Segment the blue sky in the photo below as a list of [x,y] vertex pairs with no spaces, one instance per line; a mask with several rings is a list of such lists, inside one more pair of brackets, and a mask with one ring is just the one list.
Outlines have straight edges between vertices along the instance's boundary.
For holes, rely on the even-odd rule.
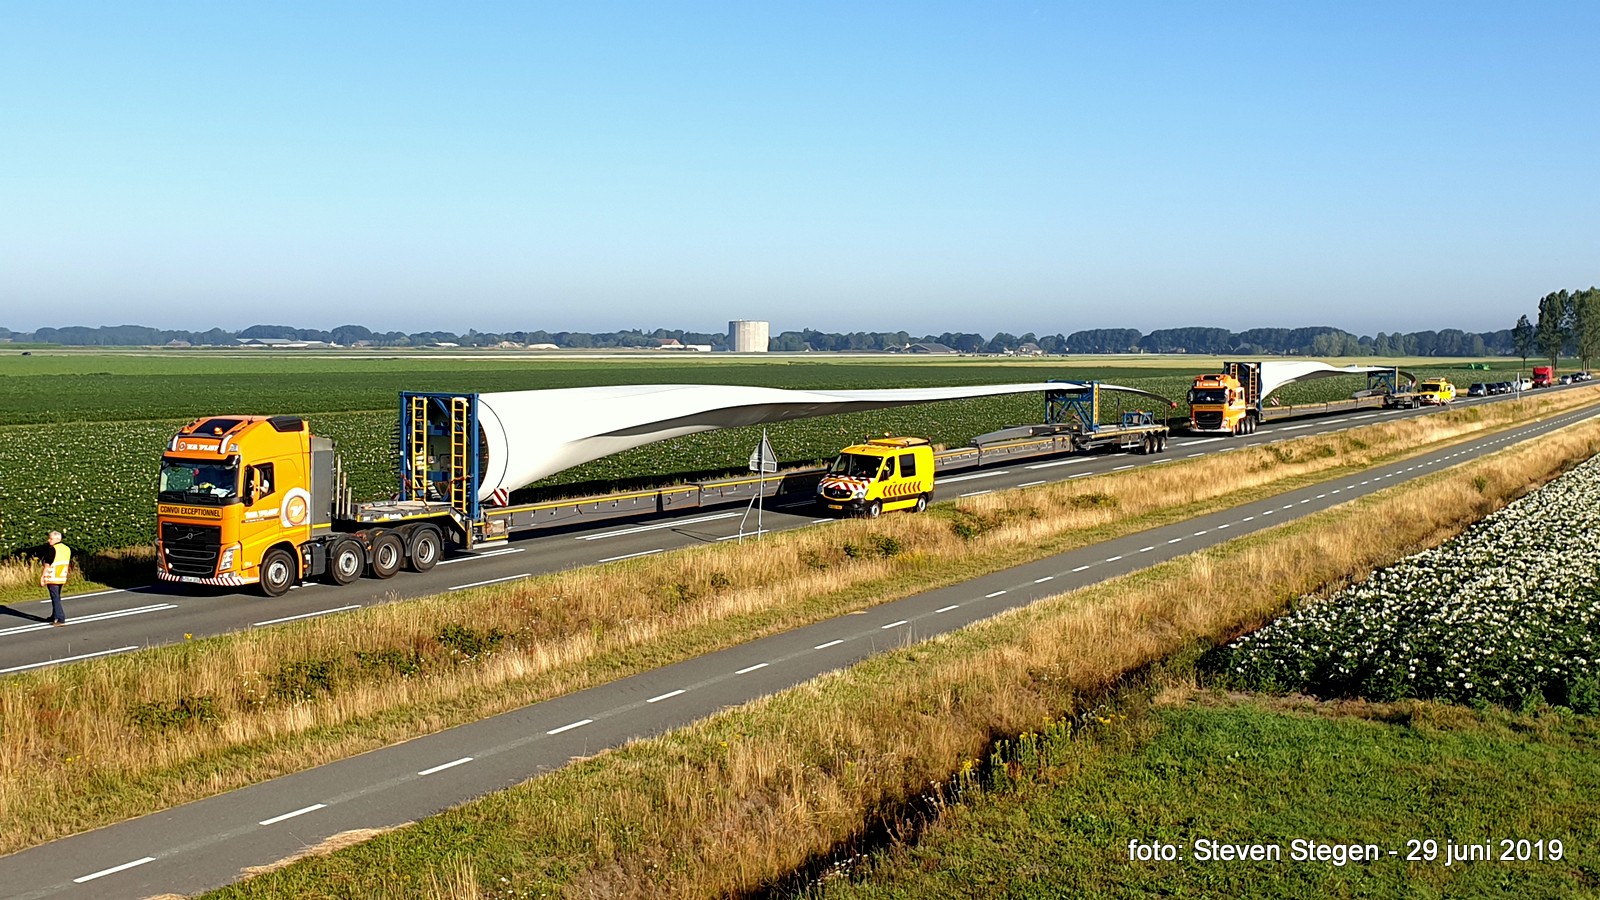
[[1600,30],[1600,3],[923,3],[13,3],[0,8],[0,324],[20,331],[45,325],[134,323],[186,328],[359,323],[386,330],[603,330],[658,326],[720,331],[731,318],[768,318],[776,329],[1061,332],[1097,327],[1337,325],[1356,332],[1507,327],[1548,291],[1600,283],[1599,88],[1584,48]]

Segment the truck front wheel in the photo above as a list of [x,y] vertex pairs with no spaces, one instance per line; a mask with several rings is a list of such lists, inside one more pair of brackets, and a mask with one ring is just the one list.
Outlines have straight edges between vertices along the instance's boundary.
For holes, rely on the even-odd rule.
[[384,533],[373,540],[369,568],[370,574],[379,579],[387,579],[397,573],[404,561],[404,547],[399,537],[392,533]]
[[866,518],[875,519],[881,515],[882,509],[881,502],[874,500],[867,504],[863,509],[863,514]]
[[441,556],[442,542],[439,532],[430,527],[421,529],[415,536],[412,543],[409,564],[410,569],[419,573],[429,571],[437,564]]
[[292,555],[282,548],[271,549],[264,557],[261,566],[259,583],[262,591],[268,597],[278,597],[288,592],[296,580],[298,574],[296,561]]

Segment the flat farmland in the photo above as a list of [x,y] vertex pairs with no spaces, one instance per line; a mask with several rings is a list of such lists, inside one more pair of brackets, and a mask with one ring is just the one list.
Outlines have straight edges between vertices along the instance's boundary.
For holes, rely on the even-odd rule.
[[[484,354],[339,356],[274,353],[37,351],[0,354],[0,557],[39,543],[50,528],[62,529],[76,547],[97,550],[149,544],[153,530],[155,473],[161,450],[179,425],[202,415],[233,413],[305,415],[316,432],[337,440],[358,499],[386,496],[395,484],[393,444],[398,392],[405,390],[480,392],[646,383],[743,384],[796,389],[913,387],[1097,379],[1147,390],[1180,402],[1173,416],[1187,414],[1182,398],[1193,374],[1217,367],[1218,360],[1204,357],[1138,356],[1021,359],[881,356],[777,356],[762,358],[644,353],[558,357]],[[797,465],[830,457],[839,447],[875,433],[917,434],[953,447],[989,430],[1042,420],[1042,397],[1014,396],[939,403],[775,424],[767,429],[781,459]],[[661,442],[564,471],[516,495],[518,500],[587,493],[742,470],[760,429],[729,429]],[[1287,388],[1282,396],[1289,404],[1338,398],[1364,386],[1364,379],[1337,377]],[[1109,394],[1106,417],[1153,405],[1147,397]],[[1415,370],[1468,378],[1463,361],[1429,360]]]

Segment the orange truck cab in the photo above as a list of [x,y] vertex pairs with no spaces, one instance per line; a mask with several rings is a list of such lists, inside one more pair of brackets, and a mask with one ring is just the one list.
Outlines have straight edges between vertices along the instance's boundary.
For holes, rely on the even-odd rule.
[[273,555],[279,579],[290,575],[280,567],[296,565],[299,545],[306,543],[315,527],[328,527],[329,522],[314,523],[312,514],[310,433],[299,417],[212,417],[189,424],[173,438],[162,458],[158,499],[157,575],[166,580],[230,586],[260,583],[263,564],[274,547],[287,552]]
[[1246,391],[1237,379],[1228,373],[1197,375],[1187,397],[1190,407],[1189,429],[1194,432],[1237,435],[1256,431],[1256,417]]
[[925,510],[934,487],[934,460],[931,446],[926,439],[911,437],[884,437],[844,448],[830,465],[818,484],[818,505],[828,510],[874,518],[886,510],[904,509]]

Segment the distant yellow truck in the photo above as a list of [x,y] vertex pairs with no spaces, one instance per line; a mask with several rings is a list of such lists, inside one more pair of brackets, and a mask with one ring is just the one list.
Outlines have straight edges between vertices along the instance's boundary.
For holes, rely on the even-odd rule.
[[925,510],[934,487],[934,455],[928,440],[915,437],[883,437],[844,448],[830,465],[818,483],[818,505],[827,510],[875,519],[884,511],[900,509]]
[[1455,399],[1456,393],[1455,387],[1450,381],[1443,379],[1431,379],[1420,382],[1416,390],[1416,401],[1422,405],[1447,405]]

